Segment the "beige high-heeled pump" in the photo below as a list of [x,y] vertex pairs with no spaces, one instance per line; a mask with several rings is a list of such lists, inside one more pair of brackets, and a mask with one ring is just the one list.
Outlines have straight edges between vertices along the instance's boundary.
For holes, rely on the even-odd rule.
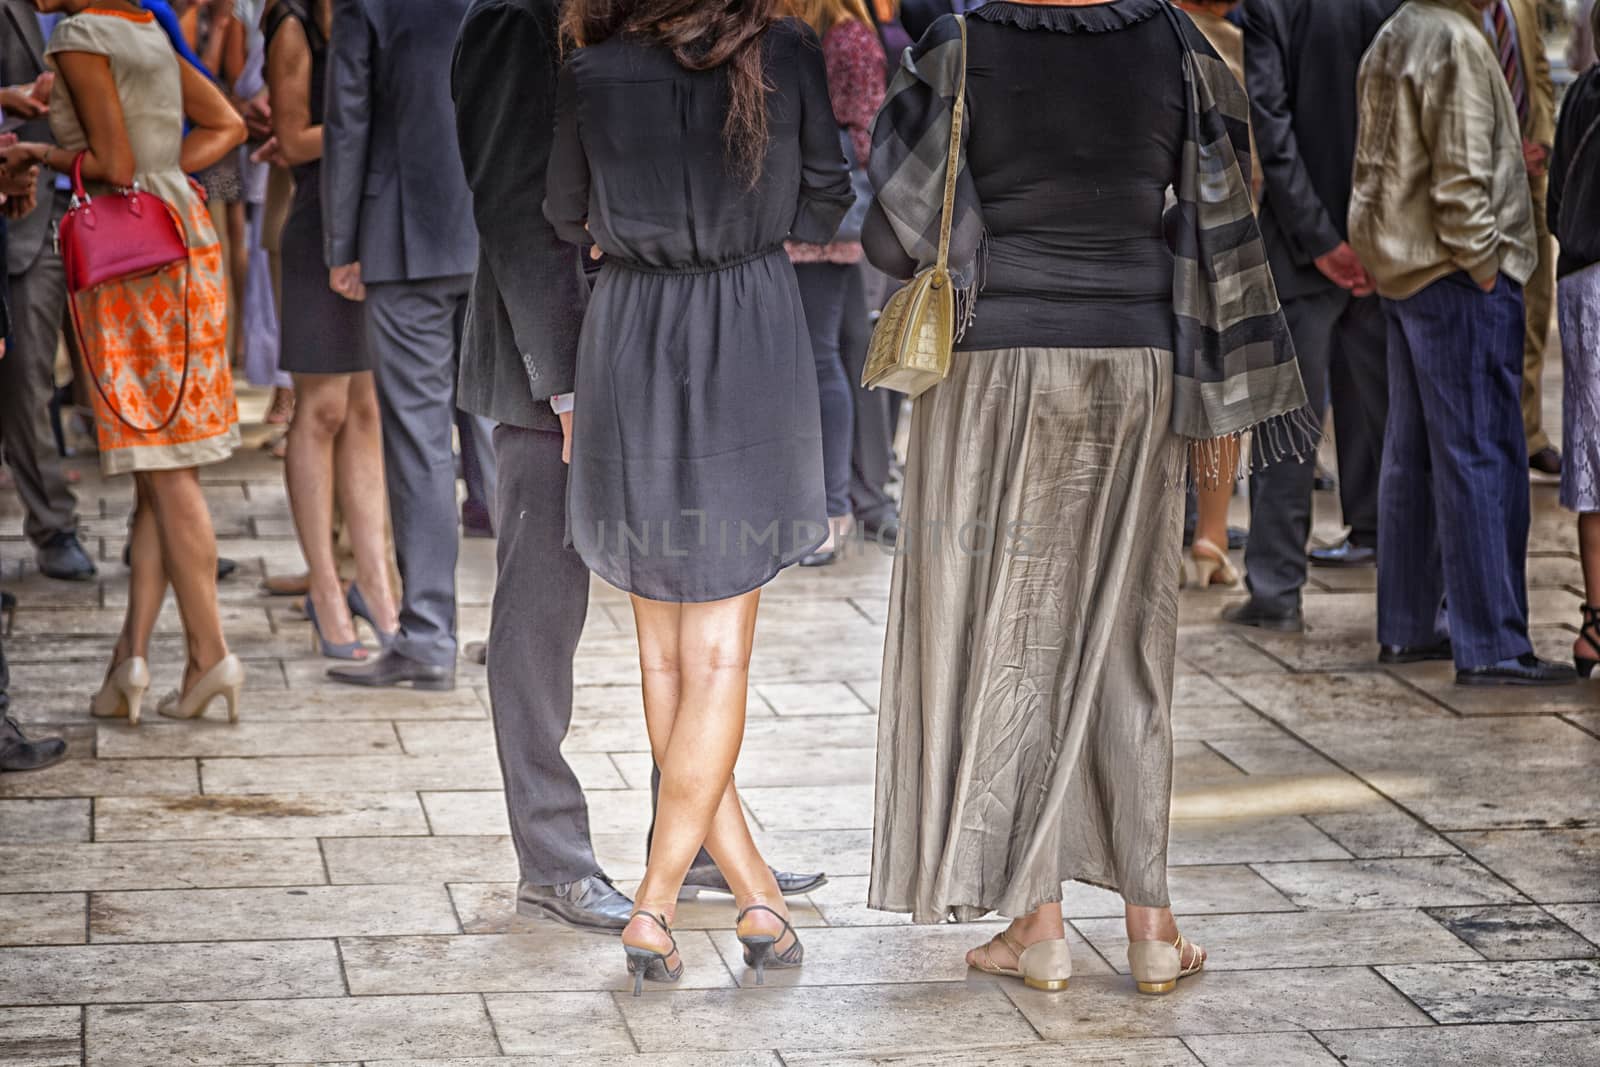
[[132,726],[140,725],[143,698],[150,684],[150,674],[146,659],[135,656],[125,660],[109,673],[100,689],[91,699],[91,714],[97,718],[127,718]]
[[1207,589],[1214,584],[1230,588],[1237,586],[1241,580],[1241,575],[1233,565],[1226,551],[1207,539],[1199,538],[1193,542],[1189,555],[1185,558],[1180,585],[1185,588]]
[[[1174,989],[1179,979],[1198,973],[1203,969],[1207,957],[1202,947],[1187,942],[1181,933],[1172,944],[1161,941],[1146,941],[1130,942],[1128,949],[1129,966],[1140,993],[1155,995],[1168,993]],[[1185,946],[1195,949],[1193,961],[1186,967],[1183,961]]]
[[[1028,987],[1047,992],[1059,992],[1067,989],[1071,975],[1072,966],[1069,946],[1064,938],[1041,941],[1025,947],[1007,930],[1002,930],[998,936],[976,950],[978,961],[974,966],[980,971],[987,974],[1021,979]],[[1001,941],[1018,958],[1018,967],[1014,969],[1002,967],[995,963],[991,949],[995,939]]]
[[228,706],[228,721],[235,724],[238,720],[238,700],[245,678],[244,667],[236,655],[230,653],[204,674],[186,696],[175,690],[162,699],[157,709],[158,713],[168,718],[189,720],[203,715],[213,700],[219,697],[225,698]]

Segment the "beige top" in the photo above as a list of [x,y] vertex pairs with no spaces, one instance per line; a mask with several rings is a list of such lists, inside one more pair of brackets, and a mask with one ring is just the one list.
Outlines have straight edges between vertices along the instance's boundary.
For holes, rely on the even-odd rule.
[[[45,50],[52,69],[57,68],[52,56],[62,52],[92,53],[109,59],[135,161],[135,176],[140,187],[172,203],[181,218],[189,218],[188,203],[196,195],[180,165],[184,115],[179,59],[153,15],[91,8],[59,22]],[[87,149],[88,142],[64,78],[57,77],[51,96],[50,127],[59,146],[72,152]],[[203,234],[189,233],[191,247],[210,242]],[[89,193],[96,195],[109,191],[102,185],[92,182]]]
[[1450,273],[1464,271],[1481,283],[1501,272],[1524,284],[1539,260],[1519,119],[1506,80],[1482,28],[1480,11],[1468,0],[1410,0],[1380,31],[1362,62],[1358,86],[1360,119],[1349,220],[1350,241],[1385,297],[1403,300]]

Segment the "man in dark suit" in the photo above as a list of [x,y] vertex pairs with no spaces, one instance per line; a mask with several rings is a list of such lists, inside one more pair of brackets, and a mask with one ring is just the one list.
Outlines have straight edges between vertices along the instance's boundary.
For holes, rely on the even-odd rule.
[[[77,503],[67,483],[49,420],[49,403],[54,390],[53,373],[66,307],[65,275],[53,241],[54,228],[65,213],[71,193],[62,177],[48,171],[42,173],[31,210],[20,200],[11,204],[9,249],[5,263],[12,292],[14,314],[10,338],[11,358],[0,364],[0,442],[26,514],[24,532],[35,547],[41,573],[63,580],[89,580],[97,570],[78,539]],[[41,17],[27,0],[0,0],[0,81],[7,128],[25,142],[53,143],[48,122],[48,98],[34,89],[46,70]]]
[[[1344,517],[1352,531],[1344,544],[1311,552],[1310,562],[1328,566],[1371,565],[1377,552],[1377,491],[1387,406],[1386,325],[1370,278],[1346,240],[1357,119],[1356,78],[1362,54],[1401,0],[1246,0],[1244,7],[1246,78],[1263,177],[1260,221],[1270,264],[1298,352],[1311,407],[1320,421],[1325,416],[1331,386]],[[1301,591],[1307,579],[1315,459],[1283,460],[1261,470],[1252,478],[1250,538],[1245,558],[1251,599],[1224,613],[1231,622],[1291,633],[1303,629]]]
[[[632,902],[606,879],[594,854],[582,787],[559,751],[573,715],[573,658],[586,617],[590,573],[566,540],[566,485],[562,425],[550,402],[573,388],[579,334],[588,292],[577,249],[561,241],[544,218],[545,173],[552,143],[560,42],[554,0],[472,0],[456,48],[451,77],[460,152],[472,193],[480,249],[464,335],[459,395],[462,408],[495,421],[494,444],[500,465],[497,490],[498,570],[487,656],[489,688],[513,837],[520,862],[517,910],[587,929],[621,931],[632,913]],[[685,887],[727,888],[704,855]],[[786,892],[806,892],[821,884],[820,876],[777,875]]]
[[[326,254],[331,286],[345,297],[365,300],[381,407],[390,508],[403,591],[399,636],[392,647],[369,663],[329,670],[336,681],[371,686],[454,687],[456,651],[455,570],[459,548],[452,449],[458,332],[478,255],[470,195],[457,149],[449,82],[452,43],[470,0],[338,0],[335,6],[328,72],[323,171]],[[492,456],[491,428],[485,419],[468,422],[470,455]]]

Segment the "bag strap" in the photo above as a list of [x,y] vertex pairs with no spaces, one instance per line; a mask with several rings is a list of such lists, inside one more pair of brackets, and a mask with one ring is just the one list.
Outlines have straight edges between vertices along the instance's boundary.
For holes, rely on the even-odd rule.
[[952,115],[952,128],[948,155],[936,265],[939,271],[947,273],[949,252],[954,218],[957,177],[964,120],[966,86],[967,82],[967,23],[965,15],[955,15],[960,29],[961,49],[961,73]]
[[74,158],[72,169],[72,176],[73,194],[79,203],[88,203],[89,199],[84,183],[82,173],[84,162],[88,151],[81,151]]

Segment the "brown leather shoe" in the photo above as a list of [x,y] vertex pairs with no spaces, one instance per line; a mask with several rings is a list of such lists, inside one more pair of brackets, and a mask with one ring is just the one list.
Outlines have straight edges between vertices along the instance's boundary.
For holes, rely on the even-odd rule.
[[1559,476],[1562,470],[1562,455],[1556,448],[1548,446],[1531,455],[1529,459],[1529,467],[1533,471],[1553,476]]

